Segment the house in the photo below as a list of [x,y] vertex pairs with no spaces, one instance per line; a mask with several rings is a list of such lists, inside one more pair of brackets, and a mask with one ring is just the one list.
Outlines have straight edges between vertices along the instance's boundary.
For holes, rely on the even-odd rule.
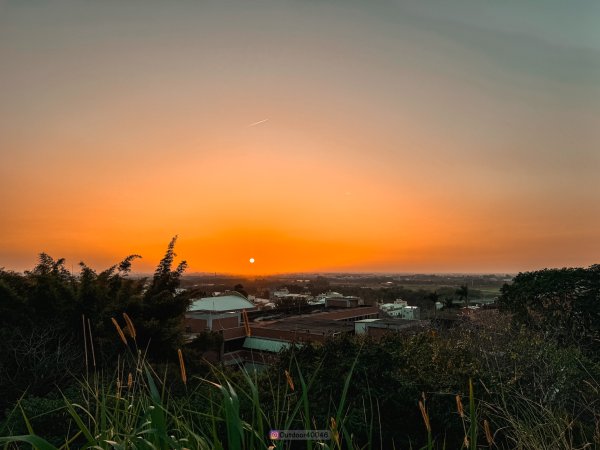
[[256,309],[255,305],[245,298],[243,295],[236,292],[229,292],[224,295],[209,297],[205,297],[193,300],[185,316],[185,329],[189,338],[193,338],[195,334],[209,331],[218,332],[226,330],[230,332],[224,334],[237,334],[234,330],[243,331],[243,324],[242,311],[252,311]]

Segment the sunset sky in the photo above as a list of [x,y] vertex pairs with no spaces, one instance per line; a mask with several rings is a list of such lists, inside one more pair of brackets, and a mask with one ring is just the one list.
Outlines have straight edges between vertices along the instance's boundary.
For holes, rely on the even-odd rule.
[[600,262],[600,4],[594,0],[412,1],[357,0],[79,1],[0,1],[0,267],[16,270],[31,269],[42,251],[76,266],[80,260],[100,270],[135,252],[144,257],[133,266],[137,272],[153,270],[173,235],[178,235],[177,255],[189,262],[189,271],[259,274],[307,271],[435,272],[514,272],[545,267],[582,266]]

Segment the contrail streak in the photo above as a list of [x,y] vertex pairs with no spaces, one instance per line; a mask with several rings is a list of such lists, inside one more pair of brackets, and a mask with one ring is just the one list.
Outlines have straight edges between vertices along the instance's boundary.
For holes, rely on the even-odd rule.
[[248,126],[248,127],[252,127],[266,122],[270,119],[266,118],[268,119],[264,119],[253,123],[249,125]]

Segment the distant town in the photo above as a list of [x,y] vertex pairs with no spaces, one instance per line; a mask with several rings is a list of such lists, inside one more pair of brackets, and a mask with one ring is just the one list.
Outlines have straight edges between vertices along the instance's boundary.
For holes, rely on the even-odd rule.
[[471,274],[406,274],[392,275],[370,274],[298,274],[253,278],[202,274],[183,277],[179,291],[191,297],[190,306],[185,316],[185,339],[190,342],[210,332],[216,336],[203,350],[203,357],[212,362],[228,365],[260,368],[269,364],[282,349],[309,342],[324,342],[327,338],[342,335],[366,335],[378,339],[387,332],[408,333],[426,329],[432,321],[447,325],[480,309],[493,310],[502,285],[513,281],[510,274],[475,275]]

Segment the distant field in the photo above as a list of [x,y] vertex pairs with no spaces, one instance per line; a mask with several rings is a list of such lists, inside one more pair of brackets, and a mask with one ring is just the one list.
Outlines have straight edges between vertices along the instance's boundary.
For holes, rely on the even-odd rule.
[[[437,285],[429,284],[407,284],[403,286],[408,289],[417,290],[434,291],[439,290],[442,288],[448,288],[455,289],[459,287],[461,283],[450,284],[446,283]],[[494,297],[499,295],[501,286],[495,285],[477,285],[476,283],[473,285],[469,284],[469,289],[479,291],[486,297]]]

